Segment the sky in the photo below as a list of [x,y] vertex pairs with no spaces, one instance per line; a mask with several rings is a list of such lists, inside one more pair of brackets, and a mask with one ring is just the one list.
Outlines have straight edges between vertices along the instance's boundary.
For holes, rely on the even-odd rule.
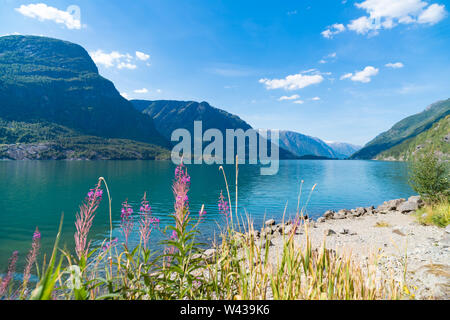
[[299,0],[295,1],[235,0],[143,0],[123,1],[101,0],[40,1],[0,0],[0,35],[19,34],[41,35],[71,41],[84,47],[95,61],[102,76],[113,81],[118,91],[129,99],[206,101],[216,107],[238,115],[255,128],[265,128],[290,130],[327,140],[363,145],[401,119],[421,111],[432,103],[450,97],[450,0]]

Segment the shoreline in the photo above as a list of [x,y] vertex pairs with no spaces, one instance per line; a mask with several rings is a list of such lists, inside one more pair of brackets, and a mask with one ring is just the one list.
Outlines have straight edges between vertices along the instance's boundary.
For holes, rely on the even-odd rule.
[[[378,255],[378,272],[400,282],[404,280],[409,289],[416,299],[450,299],[450,227],[444,228],[421,225],[416,220],[415,213],[423,204],[419,196],[412,196],[408,199],[397,199],[386,201],[377,207],[359,207],[351,210],[343,209],[338,211],[328,210],[320,217],[315,220],[309,219],[304,220],[308,227],[308,236],[311,240],[313,249],[320,248],[325,241],[327,249],[331,249],[337,252],[351,252],[352,257],[364,265],[374,255]],[[261,248],[265,248],[265,241],[269,241],[269,252],[268,259],[274,266],[282,255],[285,238],[290,235],[293,229],[293,221],[277,222],[273,218],[265,221],[260,230],[254,230],[254,239]],[[295,246],[301,247],[306,241],[304,227],[296,228],[293,237]],[[209,263],[213,260],[216,250],[214,246],[204,251],[203,255]]]

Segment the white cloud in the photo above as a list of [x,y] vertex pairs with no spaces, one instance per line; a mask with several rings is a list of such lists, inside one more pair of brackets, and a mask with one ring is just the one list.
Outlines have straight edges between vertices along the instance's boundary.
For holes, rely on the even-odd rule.
[[397,63],[388,63],[384,66],[395,69],[399,68],[403,68],[404,66],[404,64],[400,62],[395,62]]
[[48,20],[53,21],[59,24],[63,24],[69,29],[81,29],[81,23],[80,18],[73,15],[67,11],[63,11],[53,7],[47,5],[43,3],[39,3],[37,4],[22,5],[18,8],[15,8],[15,10],[25,16],[43,21]]
[[366,83],[370,82],[372,77],[378,74],[379,71],[380,70],[371,66],[367,66],[361,71],[353,73],[348,73],[340,77],[340,80],[343,80],[349,78],[353,81],[359,82]]
[[331,38],[335,35],[345,31],[345,27],[343,24],[339,24],[337,23],[330,26],[325,30],[321,33],[323,37],[330,39]]
[[144,88],[140,89],[134,90],[135,93],[141,94],[148,93],[148,89]]
[[144,53],[139,51],[136,51],[136,55],[137,59],[141,60],[142,61],[147,61],[150,57],[150,55]]
[[[118,69],[127,69],[132,70],[137,69],[136,61],[146,61],[141,58],[145,58],[144,56],[138,57],[138,55],[135,57],[127,53],[125,54],[121,53],[117,51],[113,51],[109,53],[107,53],[101,50],[96,50],[98,51],[91,52],[90,55],[95,63],[98,65],[101,65],[107,68],[115,67]],[[144,54],[145,56],[149,56]]]
[[114,66],[119,63],[122,58],[126,57],[126,56],[116,51],[112,51],[111,53],[106,53],[101,50],[96,50],[98,51],[93,52],[90,54],[93,60],[96,64],[100,64],[108,68]]
[[300,96],[296,94],[289,96],[283,96],[278,99],[279,101],[290,100],[294,100],[300,98]]
[[336,58],[337,57],[337,53],[336,52],[332,52],[334,53],[331,53],[324,57],[319,61],[319,63],[324,64],[328,62],[328,59],[332,60]]
[[321,100],[320,99],[320,97],[314,97],[310,100],[317,101]]
[[444,5],[432,4],[424,11],[420,14],[418,18],[418,22],[424,24],[430,24],[432,25],[437,23],[445,18],[447,14],[446,10]]
[[340,77],[340,80],[342,80],[352,77],[353,74],[351,73],[346,73],[348,74],[344,74],[344,75]]
[[415,23],[432,25],[437,23],[446,17],[447,13],[444,5],[433,4],[420,0],[367,0],[360,3],[356,3],[355,6],[366,11],[367,16],[363,16],[353,20],[347,25],[348,29],[356,32],[359,34],[365,34],[374,35],[378,34],[378,30],[385,29],[391,29],[395,27],[399,24],[411,24]]
[[120,62],[117,66],[118,69],[124,69],[124,68],[126,69],[133,70],[137,68],[138,67],[134,64],[127,62]]
[[[318,74],[306,75],[299,73],[300,74],[289,75],[283,79],[270,79],[264,78],[259,80],[259,82],[265,84],[267,90],[274,89],[279,89],[281,88],[287,90],[294,90],[301,89],[308,86],[322,82],[324,79],[322,75]],[[309,70],[305,72],[312,72]]]
[[297,101],[293,101],[293,103],[298,104],[302,104],[305,102],[302,100],[295,100]]

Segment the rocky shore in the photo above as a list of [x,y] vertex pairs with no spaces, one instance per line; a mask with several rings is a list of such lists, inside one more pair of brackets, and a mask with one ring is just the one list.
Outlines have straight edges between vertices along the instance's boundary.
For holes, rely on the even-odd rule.
[[[313,247],[319,248],[325,239],[327,248],[342,252],[342,250],[350,251],[353,257],[362,263],[367,262],[370,256],[376,254],[380,257],[378,265],[379,271],[399,281],[406,279],[406,283],[416,299],[450,299],[450,228],[439,228],[435,226],[425,226],[418,223],[414,214],[423,204],[419,196],[413,196],[408,199],[396,199],[385,202],[377,207],[361,207],[349,210],[343,209],[338,211],[328,210],[320,218],[313,220],[305,217]],[[271,219],[266,221],[262,229],[254,234],[257,243],[264,247],[267,239],[269,244],[269,261],[275,265],[282,254],[284,236],[291,233],[294,227],[292,221],[280,222]],[[305,240],[304,228],[296,228],[294,238],[295,244],[301,246]],[[215,253],[215,249],[209,249],[204,252],[204,257],[211,261]]]

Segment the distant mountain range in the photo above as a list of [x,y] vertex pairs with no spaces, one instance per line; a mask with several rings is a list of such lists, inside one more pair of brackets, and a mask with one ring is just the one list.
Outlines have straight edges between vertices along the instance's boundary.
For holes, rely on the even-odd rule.
[[[394,147],[414,138],[430,129],[434,124],[450,114],[450,99],[445,100],[434,103],[421,112],[417,114],[408,117],[400,121],[387,131],[382,133],[368,143],[360,150],[351,156],[351,159],[380,159],[385,157],[379,155]],[[395,153],[401,158],[407,157],[406,153]]]
[[[120,95],[112,82],[100,76],[97,67],[85,49],[73,43],[45,37],[29,36],[0,36],[0,158],[15,159],[168,159],[173,144],[170,140],[172,131],[182,127],[192,132],[194,121],[202,120],[203,131],[214,127],[223,132],[227,129],[241,129],[245,131],[251,128],[249,124],[237,116],[212,106],[206,102],[162,100],[153,101],[139,100],[128,101]],[[443,155],[448,154],[450,99],[433,104],[424,111],[400,121],[389,130],[381,134],[362,148],[347,143],[333,142],[327,143],[320,139],[290,131],[280,131],[280,159],[391,159],[404,160],[419,152],[433,150]]]

